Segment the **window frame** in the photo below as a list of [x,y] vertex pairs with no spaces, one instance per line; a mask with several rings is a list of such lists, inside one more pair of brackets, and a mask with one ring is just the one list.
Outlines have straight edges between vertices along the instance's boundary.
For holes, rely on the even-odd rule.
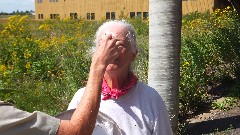
[[142,19],[142,12],[137,12],[136,17],[140,19]]
[[148,19],[149,15],[149,13],[147,12],[143,12],[143,20],[144,20]]
[[130,18],[135,18],[136,17],[135,12],[130,12],[129,16],[130,14]]

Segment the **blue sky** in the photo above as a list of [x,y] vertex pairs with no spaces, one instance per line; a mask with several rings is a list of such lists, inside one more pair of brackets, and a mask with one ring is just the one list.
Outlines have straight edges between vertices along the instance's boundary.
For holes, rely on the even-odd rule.
[[0,0],[0,12],[4,12],[11,13],[11,12],[19,10],[20,11],[24,11],[29,10],[27,11],[33,10],[34,12],[35,8],[34,0]]

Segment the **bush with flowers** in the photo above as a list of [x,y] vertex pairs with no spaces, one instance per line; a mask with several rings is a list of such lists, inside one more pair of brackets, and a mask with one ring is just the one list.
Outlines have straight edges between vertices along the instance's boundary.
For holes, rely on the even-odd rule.
[[184,16],[182,22],[182,41],[181,62],[181,66],[180,99],[180,108],[181,106],[180,114],[183,116],[187,114],[195,111],[205,104],[210,102],[208,95],[208,90],[213,87],[232,81],[238,77],[240,69],[240,28],[240,19],[238,13],[230,7],[223,9],[218,9],[211,13],[207,12],[205,13],[194,13]]
[[[87,52],[92,47],[94,35],[96,30],[104,21],[85,21],[83,18],[72,20],[68,18],[53,20],[36,21],[26,16],[13,16],[9,18],[8,23],[2,26],[0,33],[0,99],[14,103],[17,107],[30,112],[36,110],[43,111],[52,115],[65,110],[74,93],[86,84],[90,61],[90,56]],[[208,102],[208,96],[207,91],[210,86],[221,84],[226,78],[235,79],[239,73],[240,49],[240,31],[239,27],[240,23],[239,17],[233,9],[229,8],[218,10],[212,13],[194,13],[184,16],[182,22],[182,46],[180,63],[181,63],[180,73],[181,77],[180,88],[180,116],[184,116],[190,112],[196,111],[204,104]],[[128,20],[134,25],[138,35],[139,53],[133,68],[141,81],[147,82],[148,62],[148,22],[135,19]]]
[[[103,21],[86,21],[82,19],[72,20],[68,18],[63,19],[38,21],[31,20],[28,16],[13,16],[9,18],[8,22],[1,31],[0,36],[0,98],[1,100],[5,100],[11,102],[21,109],[28,111],[40,110],[53,115],[65,110],[73,95],[79,88],[85,86],[88,74],[91,57],[89,53],[88,53],[93,44],[93,40],[96,29],[98,28]],[[138,63],[144,63],[142,64],[135,64],[138,65],[142,65],[137,67],[138,69],[145,68],[147,63],[147,58],[142,59],[138,59]],[[142,41],[149,38],[141,36],[142,40],[140,39],[141,46],[147,46],[148,41]],[[146,77],[147,69],[143,72],[138,72],[140,74],[142,80],[146,82]],[[139,55],[142,51],[146,56],[145,50],[141,48]],[[147,23],[142,23],[142,26],[147,26]]]

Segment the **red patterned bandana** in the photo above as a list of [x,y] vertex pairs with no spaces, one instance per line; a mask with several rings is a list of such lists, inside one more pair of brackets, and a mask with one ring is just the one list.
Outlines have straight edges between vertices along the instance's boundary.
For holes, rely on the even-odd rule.
[[103,96],[102,100],[105,100],[113,98],[119,99],[117,98],[119,97],[126,94],[128,92],[130,92],[128,91],[132,89],[131,88],[135,86],[137,83],[138,78],[132,73],[130,73],[130,78],[128,82],[126,83],[122,89],[115,89],[117,88],[112,89],[109,87],[105,79],[103,79],[102,87],[102,91],[101,93],[104,97]]

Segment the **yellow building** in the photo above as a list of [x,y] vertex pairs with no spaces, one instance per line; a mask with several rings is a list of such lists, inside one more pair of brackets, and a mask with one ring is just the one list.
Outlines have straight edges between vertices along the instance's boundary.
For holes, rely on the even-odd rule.
[[[149,5],[149,0],[93,0],[35,0],[35,19],[53,19],[59,16],[61,18],[71,17],[76,19],[81,17],[86,19],[89,20],[112,19],[116,19],[120,16],[122,15],[127,16],[133,18],[133,17],[137,17],[142,19],[146,19],[148,17]],[[183,5],[182,13],[185,14],[191,12],[197,11],[201,12],[209,10],[212,11],[214,2],[214,0],[183,0],[182,6]]]

